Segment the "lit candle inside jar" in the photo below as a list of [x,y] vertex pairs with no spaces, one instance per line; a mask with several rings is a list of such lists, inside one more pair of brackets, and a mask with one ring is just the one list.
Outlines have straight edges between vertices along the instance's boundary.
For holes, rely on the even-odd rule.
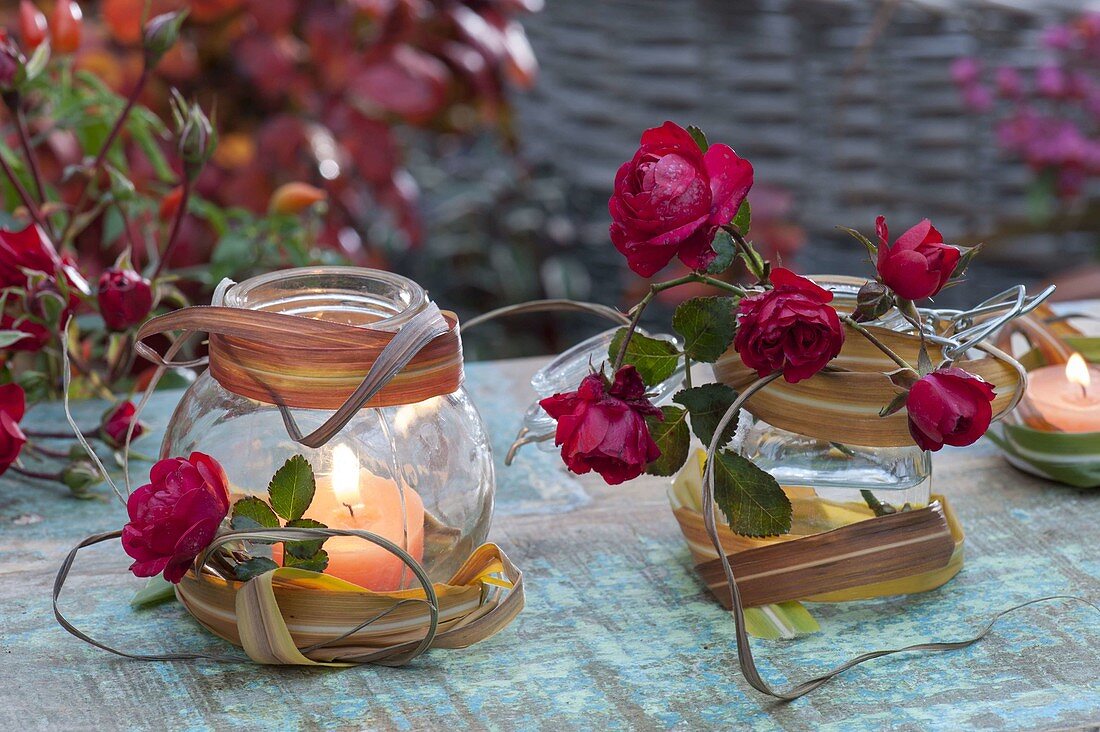
[[1075,433],[1100,431],[1100,368],[1087,363],[1079,353],[1074,353],[1064,366],[1060,364],[1043,367],[1029,373],[1026,397],[1030,405],[1046,422],[1062,431]]
[[[404,549],[417,561],[422,561],[424,540],[424,508],[420,495],[409,487],[404,490],[404,507],[402,507],[402,492],[393,481],[377,476],[362,468],[353,450],[346,445],[338,444],[332,450],[332,473],[317,475],[315,496],[305,515],[332,528],[366,530],[382,536]],[[375,591],[389,591],[402,589],[402,579],[412,577],[402,560],[382,547],[358,537],[331,537],[322,546],[330,558],[325,573]],[[282,564],[283,544],[275,544],[273,548],[273,558],[276,563]]]

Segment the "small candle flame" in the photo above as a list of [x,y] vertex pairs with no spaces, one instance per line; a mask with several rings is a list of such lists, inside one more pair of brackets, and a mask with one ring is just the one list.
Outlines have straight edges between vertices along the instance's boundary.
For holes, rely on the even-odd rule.
[[1080,386],[1082,393],[1087,395],[1088,390],[1091,381],[1091,377],[1087,363],[1079,353],[1073,353],[1066,363],[1065,372],[1067,380],[1072,383]]
[[360,487],[359,483],[360,475],[360,468],[358,459],[354,451],[347,444],[338,444],[333,448],[332,457],[332,489],[338,501],[346,506],[350,506],[361,503]]

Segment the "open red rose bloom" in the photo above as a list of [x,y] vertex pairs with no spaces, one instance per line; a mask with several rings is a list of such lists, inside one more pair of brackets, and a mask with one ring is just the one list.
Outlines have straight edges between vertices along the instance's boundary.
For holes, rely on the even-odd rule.
[[618,484],[639,476],[650,462],[660,457],[660,451],[650,435],[644,416],[662,417],[662,412],[645,397],[645,385],[633,366],[623,366],[616,374],[610,388],[602,374],[591,374],[583,379],[577,391],[554,395],[539,402],[547,413],[557,421],[555,444],[562,447],[562,457],[570,471],[580,474],[596,471],[609,484]]
[[135,560],[130,569],[138,577],[151,577],[163,572],[165,580],[178,584],[200,553],[212,542],[229,509],[228,481],[220,465],[210,456],[194,451],[189,458],[169,458],[156,463],[150,471],[150,483],[142,486],[129,496],[127,507],[130,520],[123,529],[122,544],[127,554]]
[[629,267],[640,276],[650,277],[676,257],[692,269],[705,269],[716,255],[711,246],[716,230],[733,219],[752,186],[754,168],[725,144],[713,144],[704,153],[686,130],[670,121],[660,127],[648,130],[641,136],[641,145],[634,157],[619,168],[609,206],[611,217],[610,236],[615,246],[627,259]]
[[772,272],[773,289],[742,299],[739,306],[739,321],[734,346],[744,363],[763,377],[780,370],[787,382],[794,383],[813,376],[840,352],[844,339],[844,332],[835,309],[830,305],[833,295],[809,280],[781,267]]

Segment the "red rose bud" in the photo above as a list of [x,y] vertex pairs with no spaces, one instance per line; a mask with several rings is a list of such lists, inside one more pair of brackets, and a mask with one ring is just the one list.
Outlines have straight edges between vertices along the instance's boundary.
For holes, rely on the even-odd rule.
[[861,286],[857,294],[857,304],[853,316],[858,322],[866,322],[875,320],[886,314],[894,304],[893,296],[888,288],[876,281],[870,281]]
[[83,22],[82,12],[78,3],[73,0],[57,0],[49,25],[52,51],[58,54],[66,54],[75,52],[80,46]]
[[24,46],[31,50],[36,49],[46,38],[48,34],[48,29],[46,17],[35,5],[31,0],[21,0],[19,14],[20,18],[20,33]]
[[784,268],[777,268],[770,274],[774,289],[742,299],[739,304],[738,325],[734,346],[742,361],[763,377],[780,370],[788,383],[795,383],[815,375],[840,353],[845,335],[836,311],[829,303],[833,294]]
[[687,131],[672,122],[667,122],[661,127],[648,130],[641,136],[641,145],[634,157],[619,168],[609,206],[611,218],[610,236],[617,250],[625,255],[631,270],[647,278],[664,267],[675,255],[691,269],[705,269],[716,255],[711,246],[716,230],[733,219],[753,184],[753,166],[724,144],[710,145],[705,154]]
[[144,321],[152,308],[153,296],[150,283],[134,270],[111,267],[104,271],[99,280],[97,298],[100,314],[109,329],[117,331],[125,330]]
[[171,458],[159,461],[151,469],[150,482],[133,492],[126,503],[130,521],[124,526],[121,539],[125,552],[135,560],[129,569],[137,577],[152,577],[163,572],[164,579],[172,583],[178,583],[214,538],[229,509],[228,481],[222,468],[214,459],[202,453],[194,452],[187,458]]
[[991,404],[995,396],[994,387],[979,377],[959,368],[948,368],[931,372],[916,382],[909,392],[906,402],[909,430],[916,444],[924,450],[937,451],[945,445],[966,446],[978,440],[988,429],[992,416]]
[[577,391],[553,395],[540,401],[542,408],[557,421],[555,444],[562,447],[561,456],[569,470],[579,475],[595,470],[609,484],[618,484],[639,476],[650,462],[660,457],[660,451],[650,434],[644,416],[663,418],[663,413],[646,398],[644,383],[634,367],[629,365],[618,370],[610,389],[603,374],[591,374],[583,379]]
[[0,386],[0,476],[4,473],[17,458],[26,442],[26,437],[18,424],[25,412],[25,395],[22,388],[18,384],[10,383]]
[[889,242],[889,233],[884,217],[880,216],[875,220],[879,240],[877,268],[881,281],[901,297],[908,300],[918,300],[936,295],[950,279],[960,258],[960,250],[944,243],[941,235],[926,218],[899,237],[891,249]]
[[[118,404],[106,412],[101,421],[100,434],[104,441],[113,447],[120,448],[125,444],[127,434],[131,424],[134,420],[136,408],[129,400]],[[145,425],[138,421],[134,426],[132,439],[136,439],[145,432]]]

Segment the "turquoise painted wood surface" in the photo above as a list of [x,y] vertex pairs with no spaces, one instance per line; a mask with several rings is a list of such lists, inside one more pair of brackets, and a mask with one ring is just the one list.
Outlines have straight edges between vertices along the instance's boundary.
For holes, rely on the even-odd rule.
[[[303,669],[205,663],[147,663],[122,660],[73,639],[55,624],[49,608],[50,587],[61,558],[81,536],[120,527],[125,513],[116,503],[73,501],[52,485],[27,483],[7,473],[0,481],[0,643],[2,654],[0,729],[75,729],[522,729],[1023,730],[1086,726],[1100,721],[1100,613],[1064,603],[1033,607],[1006,618],[991,638],[968,650],[933,656],[910,655],[874,661],[802,700],[783,705],[757,694],[738,676],[732,623],[692,574],[689,555],[666,502],[664,480],[644,479],[613,488],[567,475],[554,456],[528,447],[510,469],[498,465],[498,511],[491,535],[527,573],[528,605],[513,627],[465,651],[433,651],[407,668]],[[950,495],[967,531],[967,564],[958,578],[931,594],[859,603],[811,606],[825,632],[795,641],[754,642],[759,665],[773,684],[804,678],[869,649],[971,635],[994,612],[1033,596],[1068,593],[1100,600],[1099,491],[1076,490],[1039,481],[1011,469],[989,443],[935,455],[936,490]],[[128,561],[117,546],[93,550],[74,570],[63,607],[85,630],[115,645],[148,653],[226,648],[203,631],[176,603],[134,612],[127,600],[142,583],[125,572]],[[532,395],[526,381],[540,360],[472,365],[467,371],[472,390],[502,455]],[[156,433],[137,444],[152,453],[179,392],[159,393],[149,415]],[[36,408],[28,420],[41,428],[63,426],[59,408]],[[77,409],[80,421],[93,422],[104,405],[84,402]]]

